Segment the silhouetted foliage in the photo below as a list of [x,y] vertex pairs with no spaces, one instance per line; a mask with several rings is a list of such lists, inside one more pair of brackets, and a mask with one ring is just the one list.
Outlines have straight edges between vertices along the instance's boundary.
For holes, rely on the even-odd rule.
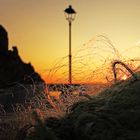
[[92,96],[92,99],[80,102],[79,102],[72,107],[70,113],[59,119],[57,118],[49,118],[45,121],[41,121],[41,117],[35,114],[35,119],[37,123],[36,129],[29,135],[30,139],[35,139],[37,138],[55,140],[53,139],[70,140],[121,140],[119,139],[128,140],[140,140],[140,111],[139,113],[140,105],[140,96],[139,92],[140,86],[139,73],[135,73],[137,80],[133,77],[124,81],[119,82],[95,96]]

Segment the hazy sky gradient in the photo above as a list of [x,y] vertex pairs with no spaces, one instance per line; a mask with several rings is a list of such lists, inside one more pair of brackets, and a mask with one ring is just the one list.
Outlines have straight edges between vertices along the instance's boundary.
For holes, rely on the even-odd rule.
[[[74,7],[77,12],[76,20],[73,23],[73,32],[72,30],[73,37],[72,50],[74,51],[83,44],[98,34],[102,34],[108,36],[112,41],[117,49],[121,51],[133,46],[140,40],[140,0],[0,0],[0,24],[5,26],[9,33],[10,45],[10,49],[13,45],[17,45],[21,56],[25,62],[31,62],[35,66],[36,70],[40,70],[50,68],[52,63],[58,58],[60,58],[68,54],[68,24],[64,16],[63,10],[70,4]],[[133,53],[129,55],[134,55]]]

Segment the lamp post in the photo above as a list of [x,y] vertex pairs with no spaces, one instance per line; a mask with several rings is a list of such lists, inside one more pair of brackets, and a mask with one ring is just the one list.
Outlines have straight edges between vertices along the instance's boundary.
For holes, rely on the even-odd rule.
[[71,31],[72,21],[74,21],[75,20],[76,12],[72,7],[70,4],[69,7],[64,10],[65,15],[66,19],[69,23],[69,84],[72,84],[72,58],[71,43]]

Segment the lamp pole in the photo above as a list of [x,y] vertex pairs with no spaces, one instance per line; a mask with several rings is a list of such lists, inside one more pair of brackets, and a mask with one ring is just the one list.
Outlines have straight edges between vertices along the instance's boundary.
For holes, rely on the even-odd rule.
[[64,10],[65,15],[66,19],[67,21],[68,19],[69,25],[69,84],[72,84],[72,56],[71,41],[71,37],[72,33],[71,35],[72,21],[76,20],[75,19],[76,13],[74,9],[73,9],[71,5],[69,5],[69,7]]

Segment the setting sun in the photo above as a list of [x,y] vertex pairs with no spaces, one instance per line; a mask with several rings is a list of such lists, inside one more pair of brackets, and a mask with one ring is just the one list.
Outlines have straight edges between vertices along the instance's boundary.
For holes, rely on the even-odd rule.
[[[124,57],[131,58],[138,57],[140,53],[135,47],[139,44],[140,36],[139,24],[140,20],[139,16],[140,12],[139,8],[140,6],[140,0],[123,0],[114,1],[110,0],[106,1],[101,0],[95,1],[90,0],[88,1],[83,0],[79,1],[70,0],[70,1],[63,0],[60,2],[56,0],[51,1],[51,0],[42,1],[34,0],[27,1],[9,0],[1,0],[0,9],[0,20],[2,25],[4,25],[9,32],[9,44],[11,49],[15,44],[19,49],[20,54],[25,62],[31,62],[34,67],[35,67],[36,71],[40,73],[45,80],[46,78],[46,72],[50,70],[55,62],[60,58],[67,57],[68,55],[68,23],[65,18],[64,14],[64,10],[68,5],[72,5],[77,12],[75,20],[72,27],[72,54],[74,55],[80,47],[85,45],[88,41],[94,39],[94,37],[100,35],[104,35],[110,39],[115,47],[120,53]],[[93,50],[89,52],[95,56],[97,52]],[[71,61],[75,62],[75,57],[73,56]],[[104,50],[102,43],[99,47]],[[90,65],[87,63],[88,66],[80,68],[81,69],[86,68]],[[75,71],[73,75],[80,72]],[[62,72],[60,76],[64,76]],[[67,59],[66,63],[68,63],[68,57]],[[84,59],[88,59],[85,56]],[[84,63],[79,61],[78,63]],[[98,65],[98,61],[95,65]],[[103,58],[98,58],[98,60]],[[65,75],[65,80],[67,77]],[[56,76],[54,82],[56,81]],[[85,61],[89,62],[88,60]],[[133,45],[136,44],[136,46]],[[65,68],[68,69],[68,67]]]
[[128,78],[127,75],[123,75],[125,76],[122,76],[122,80],[126,80]]
[[140,0],[0,0],[0,140],[96,140],[140,140],[140,47]]

